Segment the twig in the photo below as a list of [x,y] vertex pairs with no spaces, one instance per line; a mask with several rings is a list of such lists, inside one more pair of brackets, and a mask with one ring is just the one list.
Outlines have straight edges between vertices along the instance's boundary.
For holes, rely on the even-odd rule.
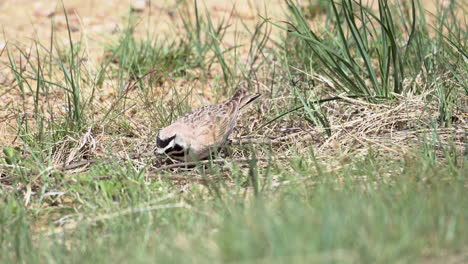
[[287,135],[277,137],[263,138],[258,137],[256,138],[247,138],[235,139],[231,140],[231,143],[235,145],[254,144],[280,144],[285,142],[286,140],[300,135],[306,133],[306,135],[311,135],[309,134],[313,131],[309,130],[303,130],[296,132],[287,134]]
[[256,137],[258,138],[247,138],[233,139],[229,142],[234,145],[255,144],[270,144],[277,138],[273,139],[263,138]]
[[[157,205],[138,208],[128,208],[118,212],[103,215],[83,221],[86,223],[92,223],[109,219],[117,217],[131,214],[138,213],[153,211],[163,209],[178,208],[182,208],[191,209],[191,206],[182,202],[177,203],[167,204],[161,205]],[[46,233],[47,237],[48,236],[72,230],[76,228],[80,222],[76,221],[67,224],[62,227],[56,228],[53,230]]]
[[[228,161],[240,163],[248,163],[252,160],[250,159],[234,159],[230,160],[222,159],[218,159],[214,160],[206,160],[195,162],[185,162],[167,165],[159,167],[150,166],[154,169],[152,172],[162,171],[165,170],[177,168],[181,168],[194,167],[198,165],[204,165],[213,163],[215,164],[219,164],[224,163]],[[260,161],[268,161],[268,159],[264,158],[258,158],[255,160]],[[283,159],[286,157],[279,157],[279,159]]]
[[192,182],[201,183],[203,184],[207,182],[208,180],[209,179],[199,177],[195,177],[179,176],[168,175],[154,174],[147,174],[149,175],[145,175],[149,178],[162,178],[173,181],[181,181]]
[[0,164],[0,167],[10,168],[17,169],[26,169],[26,167],[20,166],[16,164]]
[[386,105],[380,104],[374,104],[366,102],[360,100],[354,99],[352,98],[366,98],[362,96],[360,97],[350,96],[346,96],[342,94],[334,94],[334,96],[339,98],[347,102],[354,104],[369,106],[374,106],[385,108],[391,108],[391,107]]
[[73,170],[79,168],[95,163],[95,160],[81,160],[68,165],[57,168],[58,170],[65,171]]

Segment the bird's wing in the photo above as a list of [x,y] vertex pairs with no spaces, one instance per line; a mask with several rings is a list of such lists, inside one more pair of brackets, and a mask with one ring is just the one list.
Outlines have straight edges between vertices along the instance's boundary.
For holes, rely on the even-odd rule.
[[215,146],[221,144],[229,135],[234,127],[238,112],[238,106],[237,102],[229,102],[223,105],[205,106],[181,118],[180,122],[182,122],[190,126],[190,131],[186,131],[186,136],[192,139],[192,143],[193,143],[205,146]]

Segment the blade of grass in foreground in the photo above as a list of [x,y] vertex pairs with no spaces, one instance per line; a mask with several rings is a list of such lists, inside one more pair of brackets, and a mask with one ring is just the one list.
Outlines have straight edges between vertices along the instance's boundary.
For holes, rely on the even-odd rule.
[[[189,193],[181,193],[177,187],[167,194],[168,186],[161,182],[146,182],[144,173],[113,166],[94,167],[88,174],[70,176],[78,182],[66,181],[57,191],[66,191],[73,206],[37,208],[34,218],[18,197],[9,194],[0,201],[0,261],[6,263],[21,261],[68,262],[74,259],[87,262],[133,261],[138,259],[144,262],[156,259],[161,263],[186,262],[254,262],[283,263],[287,261],[306,263],[334,261],[342,263],[373,263],[418,262],[429,259],[440,260],[463,258],[467,243],[467,198],[465,194],[466,168],[416,154],[399,160],[382,157],[372,149],[365,156],[353,158],[334,170],[328,170],[328,161],[308,155],[293,155],[281,162],[275,162],[270,169],[253,165],[247,173],[232,167],[232,177],[239,177],[238,187],[215,181],[210,183],[217,192],[210,192],[202,185],[191,185]],[[43,219],[56,219],[56,213],[63,211],[68,212],[67,217],[59,218],[57,224]],[[97,176],[110,173],[116,176],[98,180]],[[242,187],[242,183],[251,181],[255,189]],[[264,180],[269,174],[281,182]]]

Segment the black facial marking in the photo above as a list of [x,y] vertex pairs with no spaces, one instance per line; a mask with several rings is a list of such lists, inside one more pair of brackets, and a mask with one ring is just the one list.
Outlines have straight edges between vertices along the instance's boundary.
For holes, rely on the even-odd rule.
[[177,144],[174,144],[176,145],[165,150],[166,155],[167,154],[174,155],[182,153],[183,155],[184,151],[184,148],[181,146]]
[[169,155],[177,157],[181,157],[185,156],[185,152],[182,152],[178,153],[172,153]]
[[178,144],[175,144],[173,148],[173,151],[178,152],[182,151],[185,149],[183,147]]
[[157,140],[157,142],[156,143],[159,148],[165,148],[175,137],[175,135],[166,139],[162,140],[160,138],[158,133]]

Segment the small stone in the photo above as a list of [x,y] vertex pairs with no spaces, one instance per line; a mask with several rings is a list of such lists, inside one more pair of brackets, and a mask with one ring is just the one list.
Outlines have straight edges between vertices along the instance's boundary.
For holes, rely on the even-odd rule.
[[453,5],[453,0],[444,0],[440,2],[440,6],[442,9],[446,9],[450,7],[450,5]]
[[132,11],[137,12],[143,12],[145,9],[147,5],[146,4],[146,0],[133,0],[131,3],[131,7]]
[[0,53],[6,46],[6,41],[0,40]]
[[38,2],[37,1],[34,5],[34,9],[33,14],[36,16],[41,17],[45,17],[50,18],[55,15],[55,6],[53,5],[47,5],[43,6],[42,3]]
[[69,28],[70,31],[73,32],[77,32],[81,29],[77,26],[75,25],[70,25]]
[[[8,78],[5,73],[0,72],[0,85],[4,85],[7,84],[8,80]],[[1,53],[1,49],[0,51]]]

